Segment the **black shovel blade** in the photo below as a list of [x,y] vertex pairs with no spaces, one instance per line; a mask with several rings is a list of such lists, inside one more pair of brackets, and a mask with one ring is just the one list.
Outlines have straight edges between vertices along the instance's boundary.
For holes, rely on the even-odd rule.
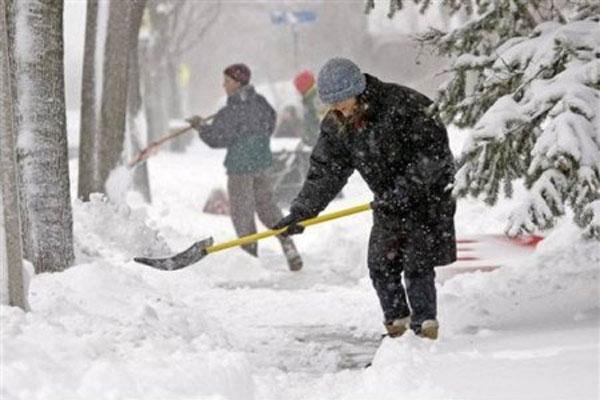
[[205,239],[197,242],[187,249],[171,257],[165,258],[152,258],[138,257],[134,258],[134,261],[141,263],[160,270],[171,271],[181,269],[198,262],[208,254],[206,250],[209,247],[213,245],[214,241],[212,237]]

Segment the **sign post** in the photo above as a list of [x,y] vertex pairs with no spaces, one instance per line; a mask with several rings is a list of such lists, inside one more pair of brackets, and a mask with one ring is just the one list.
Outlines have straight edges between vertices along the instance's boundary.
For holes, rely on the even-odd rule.
[[308,10],[302,10],[298,11],[281,11],[271,12],[270,16],[271,18],[271,22],[276,25],[290,25],[293,39],[293,49],[294,65],[295,69],[298,69],[298,36],[297,25],[300,24],[314,23],[317,18],[316,12]]

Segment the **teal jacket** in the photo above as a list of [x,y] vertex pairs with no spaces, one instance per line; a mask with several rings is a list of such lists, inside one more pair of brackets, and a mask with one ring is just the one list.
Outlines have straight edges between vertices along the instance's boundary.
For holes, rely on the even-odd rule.
[[272,165],[272,155],[270,147],[270,138],[274,130],[276,121],[276,113],[263,96],[257,93],[251,85],[246,85],[233,95],[228,97],[226,106],[221,109],[215,116],[211,125],[204,125],[199,132],[200,138],[209,146],[215,148],[226,148],[227,152],[224,163],[228,174],[246,174],[255,173],[268,168]]

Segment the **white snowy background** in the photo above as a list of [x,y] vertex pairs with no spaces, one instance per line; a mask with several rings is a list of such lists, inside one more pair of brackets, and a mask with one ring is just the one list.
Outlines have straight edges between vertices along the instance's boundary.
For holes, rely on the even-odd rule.
[[[531,399],[599,399],[600,248],[596,242],[584,242],[567,218],[532,252],[503,250],[503,266],[495,271],[453,275],[446,273],[438,287],[441,336],[437,342],[423,340],[410,333],[399,339],[379,339],[383,331],[381,311],[366,268],[367,241],[371,222],[370,212],[307,229],[296,241],[306,263],[301,273],[290,273],[276,241],[269,238],[259,244],[261,259],[254,259],[237,249],[215,253],[183,271],[161,272],[132,262],[135,255],[170,255],[209,235],[222,242],[235,236],[228,216],[203,215],[202,208],[211,188],[226,185],[221,151],[210,150],[198,141],[184,154],[161,153],[148,161],[155,204],[147,206],[131,191],[125,204],[114,205],[97,196],[88,203],[74,202],[77,265],[62,273],[37,275],[31,280],[30,295],[31,313],[5,306],[0,307],[1,351],[0,399],[25,399]],[[511,207],[509,200],[491,209],[474,200],[460,200],[456,221],[460,237],[502,232]],[[332,202],[329,211],[369,201],[369,191],[356,173],[345,189],[343,199]],[[451,131],[453,150],[461,148],[462,134]],[[77,162],[71,161],[72,182],[76,182]],[[79,124],[69,118],[72,133]],[[115,182],[115,188],[124,186],[127,180]],[[362,367],[372,359],[372,368]]]
[[[268,239],[259,244],[261,259],[253,259],[238,249],[212,254],[188,269],[165,273],[134,263],[131,257],[171,255],[210,235],[218,242],[235,237],[229,217],[201,213],[211,188],[226,185],[222,151],[211,150],[196,140],[185,154],[161,153],[148,161],[154,204],[148,207],[132,191],[124,198],[116,193],[129,182],[123,168],[115,172],[109,189],[124,201],[117,205],[95,195],[89,203],[73,202],[77,264],[63,273],[32,276],[29,291],[30,313],[0,305],[0,400],[126,399],[163,400],[280,399],[562,399],[593,400],[600,399],[600,245],[582,240],[569,215],[539,244],[535,252],[494,239],[482,252],[486,265],[503,265],[494,271],[457,274],[468,262],[438,270],[440,338],[437,342],[423,340],[409,333],[398,339],[382,339],[381,311],[366,268],[367,241],[371,224],[370,212],[307,229],[296,241],[306,264],[300,273],[289,272],[276,240]],[[475,200],[460,200],[456,220],[459,237],[477,237],[483,234],[502,234],[513,206],[527,197],[518,187],[515,198],[490,208]],[[330,211],[370,201],[370,192],[356,174],[344,190],[344,198],[331,203]],[[405,25],[410,33],[419,29],[414,13],[388,27],[383,17],[377,19],[377,30],[393,33]],[[68,114],[69,146],[77,148],[79,122],[76,114]],[[459,153],[466,134],[451,130],[453,152]],[[72,158],[70,166],[73,199],[76,192],[77,162]],[[66,39],[84,36],[71,31],[83,25],[66,24]],[[67,88],[80,78],[67,80]]]

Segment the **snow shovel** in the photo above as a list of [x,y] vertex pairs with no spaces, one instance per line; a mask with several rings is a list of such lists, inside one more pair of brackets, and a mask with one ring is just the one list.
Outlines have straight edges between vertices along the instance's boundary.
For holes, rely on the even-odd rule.
[[[275,230],[268,230],[215,245],[212,237],[196,242],[186,250],[171,257],[165,258],[154,258],[137,257],[133,260],[157,269],[169,271],[181,269],[198,262],[208,254],[238,246],[252,243],[265,238],[278,235],[284,233],[287,227]],[[298,224],[305,227],[326,222],[335,219],[369,210],[371,209],[371,204],[367,203],[361,205],[326,214],[302,221]]]
[[[190,125],[185,127],[178,129],[166,135],[151,143],[145,148],[139,152],[135,158],[128,163],[129,170],[148,158],[153,154],[157,152],[159,147],[164,143],[189,131],[194,128]],[[203,119],[203,121],[209,121],[216,115],[214,114]]]

